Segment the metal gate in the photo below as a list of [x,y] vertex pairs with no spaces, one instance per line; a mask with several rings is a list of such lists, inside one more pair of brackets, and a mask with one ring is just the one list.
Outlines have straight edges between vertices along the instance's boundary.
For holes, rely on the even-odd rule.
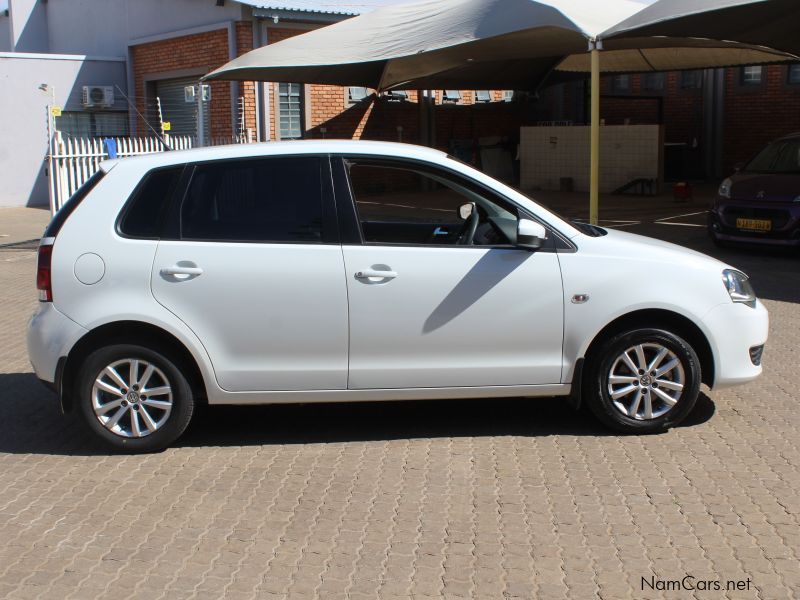
[[[198,132],[198,109],[199,93],[187,98],[186,87],[197,90],[198,82],[197,78],[190,77],[156,81],[154,87],[155,95],[160,101],[162,121],[170,123],[170,133],[174,135],[187,135],[196,136]],[[208,103],[206,101],[203,112],[203,127],[204,139],[208,140],[210,131]]]

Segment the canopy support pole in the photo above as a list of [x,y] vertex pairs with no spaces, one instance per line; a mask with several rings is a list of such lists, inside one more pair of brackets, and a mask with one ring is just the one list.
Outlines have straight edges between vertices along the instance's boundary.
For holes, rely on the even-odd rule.
[[600,52],[603,43],[594,40],[590,44],[591,62],[591,109],[590,162],[590,207],[589,222],[593,225],[598,225],[599,201],[599,178],[600,156]]

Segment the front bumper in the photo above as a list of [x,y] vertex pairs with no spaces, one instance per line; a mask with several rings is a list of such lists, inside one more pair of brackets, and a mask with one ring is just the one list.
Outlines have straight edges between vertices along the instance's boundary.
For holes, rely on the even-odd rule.
[[[800,247],[800,212],[800,208],[794,206],[786,207],[765,207],[760,205],[746,204],[736,204],[731,201],[721,200],[708,213],[708,230],[711,237],[716,241],[777,247]],[[772,229],[767,232],[763,232],[743,230],[736,227],[736,220],[739,216],[772,221]]]
[[760,359],[754,362],[751,350],[765,344],[768,338],[769,320],[768,311],[761,302],[757,300],[755,309],[740,303],[727,303],[714,307],[702,320],[711,333],[712,350],[715,358],[715,369],[714,388],[722,388],[749,382],[757,378],[763,371]]
[[29,358],[37,377],[46,384],[56,384],[59,367],[59,359],[66,356],[75,343],[88,331],[57,310],[51,302],[39,303],[39,308],[29,321],[27,333],[27,343]]

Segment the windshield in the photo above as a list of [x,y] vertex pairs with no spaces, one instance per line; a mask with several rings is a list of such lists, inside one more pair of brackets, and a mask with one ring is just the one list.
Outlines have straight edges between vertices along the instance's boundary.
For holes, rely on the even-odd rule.
[[773,173],[777,174],[800,173],[800,138],[779,140],[770,144],[749,163],[744,170],[747,172],[762,173],[768,174]]

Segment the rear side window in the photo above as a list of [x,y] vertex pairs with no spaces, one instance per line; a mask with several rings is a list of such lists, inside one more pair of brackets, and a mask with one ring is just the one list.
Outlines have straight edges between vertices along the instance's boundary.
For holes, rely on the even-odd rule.
[[182,166],[153,170],[146,174],[142,181],[137,187],[127,205],[120,221],[119,229],[122,234],[130,237],[143,238],[157,238],[160,234],[160,225],[163,213],[169,202],[175,190],[183,170]]
[[249,242],[295,242],[314,243],[323,241],[323,198],[321,173],[322,163],[320,157],[278,157],[203,164],[197,166],[181,209],[181,235],[183,239],[240,241]]
[[45,231],[44,237],[56,237],[63,225],[71,214],[96,186],[105,175],[104,171],[98,170],[77,190],[59,210],[52,219]]

